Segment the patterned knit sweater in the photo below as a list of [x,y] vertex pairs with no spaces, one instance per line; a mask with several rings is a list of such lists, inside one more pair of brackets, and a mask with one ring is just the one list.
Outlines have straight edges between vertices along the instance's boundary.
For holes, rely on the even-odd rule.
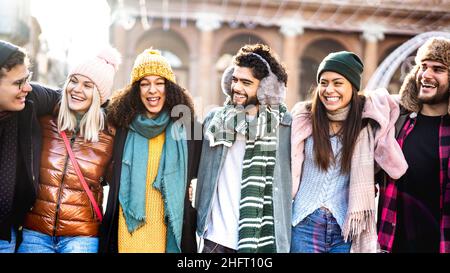
[[164,221],[164,205],[161,193],[153,187],[153,182],[156,178],[165,138],[165,131],[159,135],[149,140],[149,155],[147,167],[146,206],[146,224],[145,224],[131,234],[128,232],[124,216],[123,215],[122,207],[120,207],[119,218],[118,241],[118,247],[119,253],[165,253],[166,249],[166,237],[167,227]]
[[329,168],[325,171],[321,170],[315,162],[313,148],[314,143],[312,135],[306,139],[305,146],[305,160],[303,164],[303,168],[300,186],[299,190],[294,200],[292,225],[295,226],[317,209],[321,207],[325,207],[331,211],[342,230],[348,206],[349,182],[349,174],[340,174],[340,168],[341,160],[340,151],[343,145],[336,136],[330,138],[332,150],[334,155],[337,159],[335,164],[330,164]]

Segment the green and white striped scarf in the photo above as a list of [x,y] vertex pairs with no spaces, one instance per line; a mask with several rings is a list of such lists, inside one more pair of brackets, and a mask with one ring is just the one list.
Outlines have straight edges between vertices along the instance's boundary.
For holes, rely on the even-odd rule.
[[249,122],[245,120],[245,112],[242,116],[242,111],[231,105],[227,105],[220,111],[216,113],[207,129],[206,134],[210,140],[210,146],[223,145],[230,147],[235,139],[235,131],[246,135],[246,142],[241,184],[238,249],[239,253],[269,253],[276,252],[274,226],[272,189],[278,137],[278,127],[287,109],[284,104],[270,106],[260,105],[258,117]]

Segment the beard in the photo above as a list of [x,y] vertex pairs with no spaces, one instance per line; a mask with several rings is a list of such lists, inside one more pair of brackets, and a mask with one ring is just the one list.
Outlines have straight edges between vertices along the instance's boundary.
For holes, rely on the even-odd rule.
[[416,79],[416,86],[418,91],[419,89],[418,96],[419,103],[431,105],[439,104],[444,102],[448,102],[448,100],[450,96],[449,92],[448,87],[442,86],[437,82],[436,83],[430,82],[426,82],[426,83],[434,85],[436,90],[434,95],[430,96],[422,96],[421,91],[422,86],[421,79]]
[[232,92],[232,99],[233,105],[237,106],[240,105],[244,107],[244,108],[248,106],[254,106],[258,105],[258,99],[256,95],[255,96],[251,96],[249,97],[246,93],[245,95],[246,99],[244,103],[243,104],[239,104],[234,101],[234,94],[238,94],[242,95],[241,93],[237,93],[233,91]]

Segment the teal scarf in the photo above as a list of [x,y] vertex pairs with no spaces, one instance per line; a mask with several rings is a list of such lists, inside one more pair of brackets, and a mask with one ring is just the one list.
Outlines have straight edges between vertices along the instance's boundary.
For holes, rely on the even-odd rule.
[[187,145],[185,128],[179,124],[171,122],[170,118],[167,112],[163,112],[153,120],[143,115],[138,115],[132,123],[126,139],[122,163],[122,168],[119,195],[119,200],[122,207],[128,230],[131,234],[146,223],[145,215],[146,195],[146,179],[148,159],[148,140],[166,131],[165,140],[162,153],[159,164],[158,173],[152,186],[161,192],[164,202],[164,207],[165,219],[168,219],[167,240],[166,252],[181,252],[181,241],[184,207],[184,201],[187,179]]

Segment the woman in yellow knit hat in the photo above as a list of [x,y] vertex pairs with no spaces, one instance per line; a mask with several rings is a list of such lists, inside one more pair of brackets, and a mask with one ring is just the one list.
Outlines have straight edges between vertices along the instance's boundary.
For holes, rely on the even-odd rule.
[[[191,179],[196,175],[201,146],[201,141],[190,140],[193,131],[194,111],[192,99],[186,90],[176,84],[175,76],[167,60],[157,50],[147,49],[136,58],[131,74],[130,84],[114,96],[108,110],[108,122],[117,129],[113,157],[114,169],[105,216],[101,229],[100,252],[146,252],[165,253],[196,252],[195,232],[196,214],[189,201],[188,190]],[[183,113],[181,118],[179,112]]]

